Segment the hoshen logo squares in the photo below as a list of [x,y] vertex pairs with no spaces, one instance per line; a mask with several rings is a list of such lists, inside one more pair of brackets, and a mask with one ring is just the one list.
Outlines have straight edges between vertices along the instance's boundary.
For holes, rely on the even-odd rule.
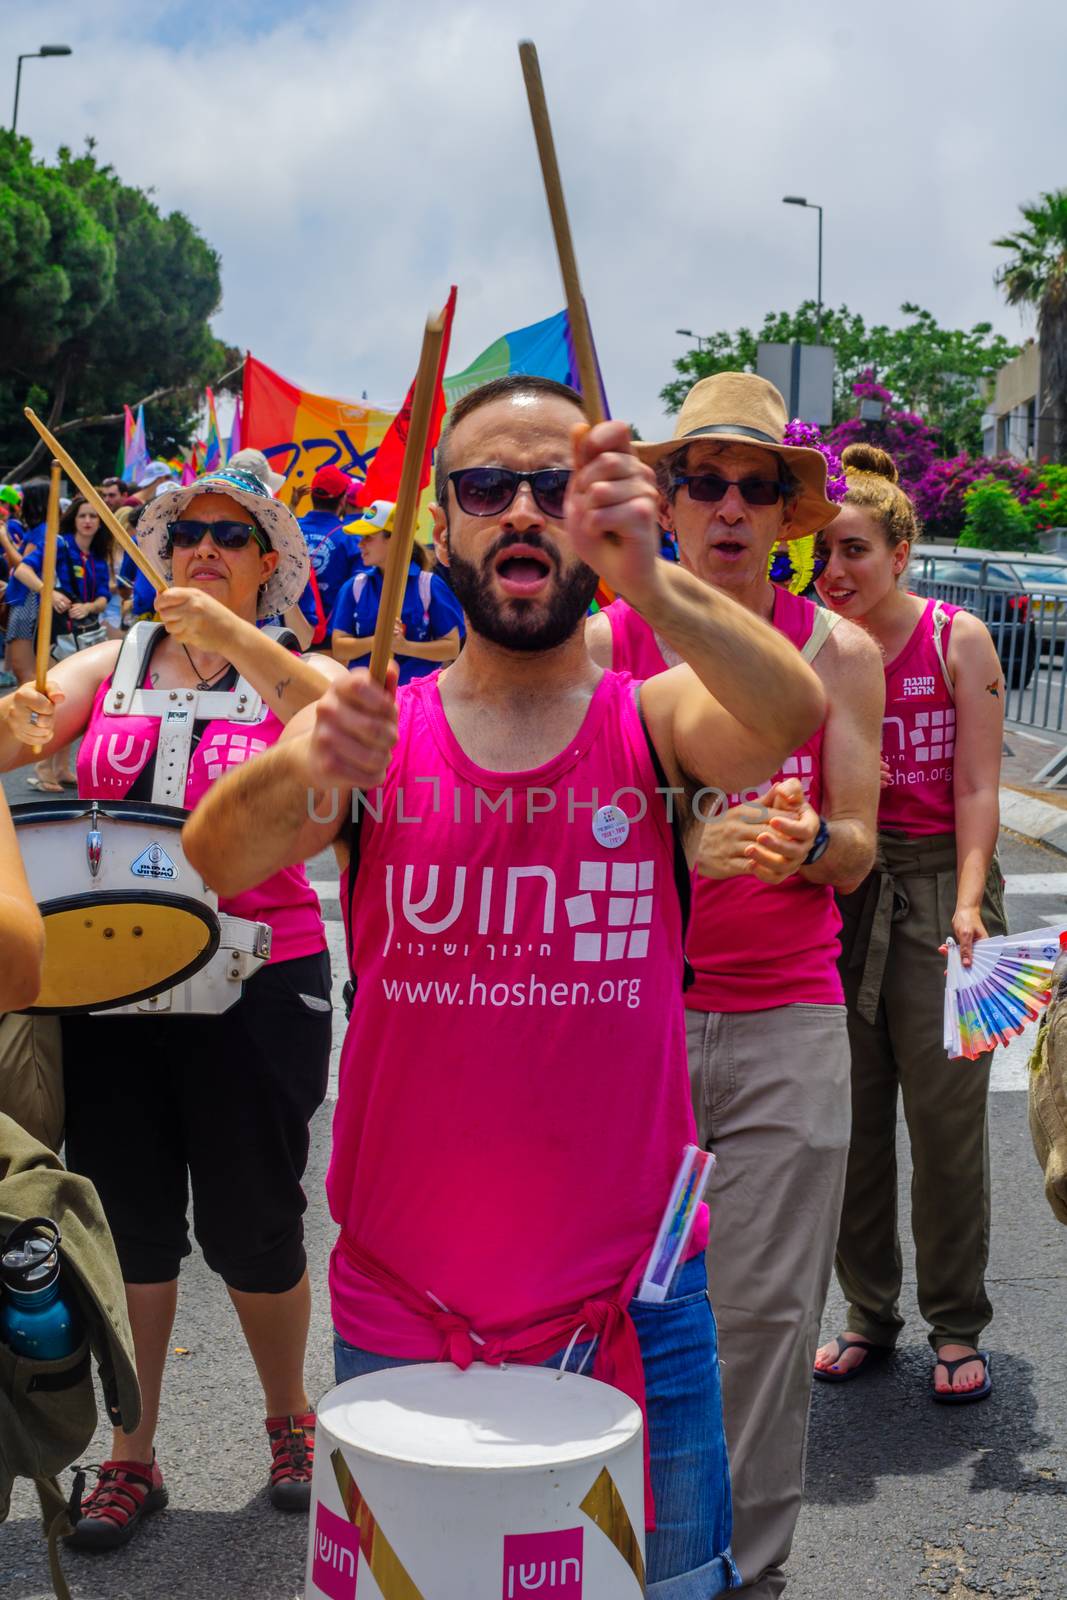
[[[655,865],[653,861],[627,862],[598,860],[580,862],[579,894],[566,899],[565,906],[570,927],[578,930],[574,939],[574,961],[579,962],[597,962],[646,957],[648,950],[653,905]],[[597,924],[596,931],[589,930],[589,924]]]
[[908,735],[914,761],[926,763],[947,759],[953,755],[955,735],[955,709],[945,709],[914,713],[914,723]]

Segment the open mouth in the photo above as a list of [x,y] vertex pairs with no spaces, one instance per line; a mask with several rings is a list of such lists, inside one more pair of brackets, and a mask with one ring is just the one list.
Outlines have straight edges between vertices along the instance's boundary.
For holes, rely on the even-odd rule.
[[827,588],[822,591],[826,601],[831,606],[845,606],[855,595],[856,591],[836,588],[831,589]]
[[515,597],[530,597],[536,595],[547,583],[553,571],[551,558],[539,548],[525,545],[510,545],[494,561],[494,571],[505,594]]
[[738,558],[746,552],[746,547],[742,542],[737,540],[725,539],[712,544],[711,549],[718,555],[724,559],[730,560]]

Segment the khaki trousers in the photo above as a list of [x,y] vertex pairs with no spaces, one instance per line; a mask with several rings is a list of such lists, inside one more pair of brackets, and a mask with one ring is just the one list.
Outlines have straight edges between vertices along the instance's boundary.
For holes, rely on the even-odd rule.
[[[896,1151],[897,1099],[902,1099],[912,1155],[911,1224],[915,1243],[918,1302],[934,1349],[945,1343],[976,1345],[993,1312],[984,1285],[990,1234],[990,1182],[987,1113],[991,1052],[973,1061],[948,1059],[943,1046],[944,959],[938,951],[950,929],[956,889],[955,842],[951,835],[909,840],[882,834],[876,868],[855,894],[837,897],[843,920],[841,971],[846,993],[852,1062],[852,1141],[835,1269],[848,1304],[847,1329],[875,1343],[893,1346],[903,1325],[898,1306],[902,1269],[897,1210],[898,1190]],[[1001,872],[994,858],[982,913],[989,934],[1005,932]]]
[[718,1156],[709,1191],[710,1235],[707,1259],[710,1297],[718,1324],[725,1426],[733,1487],[734,1524],[733,1551],[749,1596],[772,1600],[786,1588],[782,1566],[788,1556],[801,1501],[812,1368],[832,1265],[844,1184],[850,1122],[848,1045],[844,1007],[799,1004],[753,1013],[686,1013],[691,1086],[700,1142]]

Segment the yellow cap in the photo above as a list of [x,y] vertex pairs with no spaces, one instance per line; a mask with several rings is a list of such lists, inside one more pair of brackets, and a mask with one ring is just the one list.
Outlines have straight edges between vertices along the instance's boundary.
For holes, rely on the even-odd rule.
[[380,532],[392,533],[394,525],[396,506],[394,502],[376,501],[366,507],[359,519],[344,525],[344,532],[349,535],[364,537]]

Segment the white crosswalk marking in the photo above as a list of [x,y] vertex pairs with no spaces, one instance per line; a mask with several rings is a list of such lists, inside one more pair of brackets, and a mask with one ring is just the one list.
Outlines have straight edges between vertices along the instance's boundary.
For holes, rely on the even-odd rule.
[[[1067,899],[1067,872],[1043,874],[1006,874],[1006,892],[1010,895],[1035,896],[1040,895],[1061,895]],[[1063,916],[1067,921],[1067,905]]]

